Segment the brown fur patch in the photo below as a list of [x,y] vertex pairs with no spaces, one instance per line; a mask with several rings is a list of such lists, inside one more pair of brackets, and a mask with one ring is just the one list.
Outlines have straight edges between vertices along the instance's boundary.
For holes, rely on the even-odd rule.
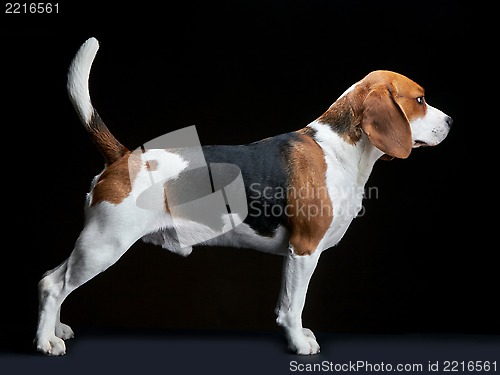
[[158,161],[156,160],[151,160],[146,162],[146,169],[149,171],[156,171],[158,167]]
[[119,142],[108,129],[96,111],[94,109],[90,122],[87,124],[86,129],[104,158],[107,167],[124,156],[129,150]]
[[345,95],[332,104],[329,109],[318,118],[317,121],[328,125],[348,143],[350,144],[354,144],[361,138],[361,131],[359,127],[360,120],[359,105],[354,100],[353,96],[349,95]]
[[376,71],[369,74],[365,79],[372,87],[378,84],[384,84],[389,88],[394,99],[399,105],[409,121],[424,116],[426,110],[425,105],[419,105],[415,99],[418,97],[423,97],[425,94],[424,89],[419,85],[410,79],[398,73],[387,71]]
[[170,213],[169,203],[168,201],[167,188],[165,183],[164,188],[164,195],[165,207],[164,207],[166,212],[169,213]]
[[[139,156],[127,152],[123,157],[117,160],[104,171],[99,178],[92,191],[92,198],[91,207],[101,202],[106,201],[110,203],[117,204],[121,203],[131,192],[132,184],[136,177],[141,165],[141,160]],[[129,163],[131,163],[132,168],[129,169]]]
[[416,99],[424,96],[424,89],[416,83],[404,76],[394,72],[379,70],[370,73],[360,81],[348,92],[331,105],[329,109],[316,120],[328,125],[348,143],[355,144],[360,139],[362,132],[366,133],[374,145],[386,153],[390,157],[406,158],[410,154],[412,147],[411,131],[409,121],[425,116],[426,110],[425,103],[419,104]]
[[323,150],[305,130],[298,132],[300,140],[292,145],[292,150],[290,156],[290,169],[291,182],[287,197],[287,213],[289,217],[290,234],[290,241],[296,255],[308,255],[314,252],[331,224],[333,211],[326,184],[326,163]]

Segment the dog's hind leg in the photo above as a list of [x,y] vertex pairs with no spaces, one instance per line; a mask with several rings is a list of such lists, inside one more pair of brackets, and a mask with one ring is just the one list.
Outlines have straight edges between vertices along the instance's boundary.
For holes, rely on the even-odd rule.
[[74,333],[70,326],[67,325],[61,322],[60,317],[60,311],[61,309],[59,308],[56,320],[55,331],[55,335],[60,338],[64,340],[70,339],[74,337]]
[[64,355],[66,350],[63,339],[71,337],[73,333],[69,326],[60,323],[59,318],[61,305],[67,296],[74,290],[115,263],[128,249],[132,244],[144,234],[144,225],[139,221],[135,221],[129,218],[101,215],[94,215],[92,219],[88,220],[85,227],[77,240],[73,251],[67,260],[54,270],[46,273],[39,283],[39,311],[37,332],[35,342],[38,351],[51,355]]
[[[74,333],[70,327],[65,324],[61,323],[60,318],[60,308],[57,314],[55,328],[55,335],[60,338],[66,340],[74,337]],[[51,274],[51,279],[56,280],[62,278],[66,270],[67,260],[60,265],[54,269],[45,273],[41,279],[44,279]],[[39,284],[39,288],[41,287]]]
[[[38,285],[39,295],[39,318],[37,336],[35,342],[38,350],[50,354],[64,354],[65,349],[64,342],[62,342],[63,337],[56,335],[57,328],[61,327],[59,319],[59,309],[54,304],[53,298],[50,298],[56,289],[61,289],[61,287],[67,267],[67,260],[54,269],[45,273]],[[47,333],[47,327],[54,326],[53,333],[50,328]],[[52,311],[56,310],[55,315]]]

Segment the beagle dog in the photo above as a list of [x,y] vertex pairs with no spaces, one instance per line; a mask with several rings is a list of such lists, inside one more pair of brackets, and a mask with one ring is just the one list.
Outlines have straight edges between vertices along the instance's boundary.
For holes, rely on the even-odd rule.
[[[68,259],[54,269],[44,274],[39,284],[39,314],[35,343],[37,350],[49,355],[63,355],[66,351],[64,340],[74,336],[70,327],[60,321],[60,306],[71,292],[111,266],[139,239],[158,244],[171,251],[186,256],[190,254],[193,245],[216,245],[249,248],[283,256],[284,262],[281,292],[276,312],[278,325],[284,328],[290,351],[304,355],[319,353],[320,348],[312,331],[303,327],[301,317],[308,285],[321,253],[337,244],[362,207],[364,187],[376,161],[382,158],[407,158],[414,147],[437,145],[446,138],[453,119],[426,102],[423,88],[403,75],[388,71],[373,71],[349,88],[320,116],[302,129],[245,145],[226,146],[202,146],[202,152],[207,163],[231,163],[239,168],[243,181],[247,216],[238,218],[238,214],[228,214],[237,220],[233,228],[213,238],[197,240],[197,233],[207,228],[194,218],[174,222],[170,198],[190,185],[182,177],[192,161],[176,147],[161,150],[166,158],[161,162],[168,175],[164,190],[165,197],[154,210],[141,208],[133,194],[148,177],[144,171],[153,169],[151,163],[135,159],[136,170],[132,173],[130,167],[133,154],[112,135],[92,105],[88,88],[90,69],[99,46],[96,39],[90,38],[80,47],[69,69],[68,90],[70,98],[82,122],[105,160],[105,169],[94,178],[85,204],[85,224]],[[181,232],[196,240],[183,244],[179,238]]]

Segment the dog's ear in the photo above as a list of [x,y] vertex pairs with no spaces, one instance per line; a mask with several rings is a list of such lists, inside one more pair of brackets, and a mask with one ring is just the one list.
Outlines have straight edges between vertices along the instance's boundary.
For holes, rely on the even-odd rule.
[[412,150],[412,141],[410,125],[403,111],[398,102],[397,94],[385,85],[378,85],[369,92],[364,101],[361,127],[372,143],[376,147],[391,157],[402,158],[407,158]]

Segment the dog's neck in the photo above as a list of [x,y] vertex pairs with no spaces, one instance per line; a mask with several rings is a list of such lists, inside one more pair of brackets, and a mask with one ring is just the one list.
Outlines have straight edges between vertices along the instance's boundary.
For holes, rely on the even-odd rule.
[[368,179],[374,165],[376,161],[386,155],[378,149],[371,143],[366,134],[362,133],[361,137],[356,146],[363,150],[362,152],[359,164],[358,175],[358,183],[361,178],[363,185],[364,185]]
[[314,137],[319,144],[324,148],[325,154],[334,157],[342,167],[349,169],[350,173],[355,174],[357,178],[358,185],[364,185],[368,178],[376,161],[384,155],[384,153],[372,145],[367,136],[363,132],[360,125],[362,117],[361,109],[358,101],[353,99],[348,90],[328,108],[328,110],[317,119],[307,126],[315,131]]
[[336,165],[346,170],[348,175],[353,177],[358,186],[364,186],[370,174],[375,163],[384,153],[372,145],[365,133],[361,133],[356,143],[347,142],[343,136],[339,134],[330,126],[317,120],[311,123],[307,126],[316,141],[323,149],[325,153],[325,157],[334,160]]
[[355,144],[360,140],[362,133],[360,125],[361,121],[361,111],[357,102],[353,100],[347,91],[329,107],[327,111],[320,116],[316,121],[320,123],[328,125],[332,130],[334,132],[344,139],[344,141],[351,144]]

